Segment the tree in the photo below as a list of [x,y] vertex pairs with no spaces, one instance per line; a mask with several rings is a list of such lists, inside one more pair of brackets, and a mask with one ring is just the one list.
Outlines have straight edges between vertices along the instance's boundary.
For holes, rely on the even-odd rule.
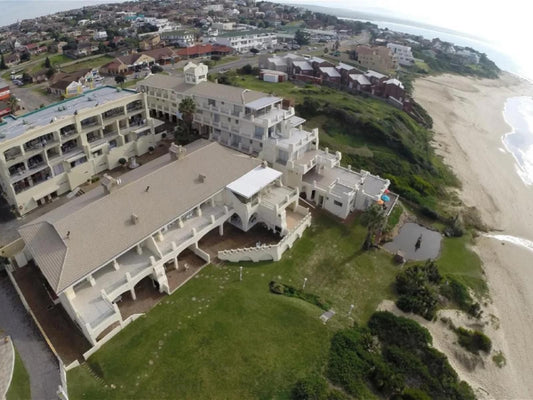
[[310,34],[304,31],[299,29],[300,30],[297,30],[295,34],[295,38],[294,38],[297,44],[301,46],[304,45],[308,45],[310,41]]
[[52,76],[53,76],[55,72],[53,68],[48,68],[46,72],[46,75],[49,80]]
[[183,123],[184,133],[189,136],[192,132],[192,123],[194,118],[194,114],[196,111],[196,104],[191,97],[186,97],[179,103],[178,109],[181,114],[181,116]]
[[51,63],[49,57],[46,57],[44,64],[44,67],[48,69],[52,68],[51,67]]
[[4,56],[5,55],[1,54],[0,63],[0,70],[4,70],[8,68],[7,67],[5,63]]
[[10,111],[12,114],[16,112],[18,108],[18,98],[12,95],[11,95],[8,101],[8,104],[10,108]]
[[115,75],[115,80],[116,84],[121,85],[123,85],[126,79],[124,75],[117,75],[116,77]]
[[376,204],[370,207],[365,213],[364,219],[366,222],[368,231],[363,245],[363,249],[367,250],[371,248],[374,244],[376,236],[380,234],[386,222],[386,216],[384,211],[382,207]]
[[21,62],[28,61],[30,60],[30,56],[29,52],[23,52],[20,56],[20,60]]

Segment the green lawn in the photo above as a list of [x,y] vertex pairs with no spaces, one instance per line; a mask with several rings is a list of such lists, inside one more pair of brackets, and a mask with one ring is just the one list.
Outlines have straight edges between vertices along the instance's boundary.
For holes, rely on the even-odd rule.
[[[88,360],[93,371],[103,379],[104,384],[95,379],[84,366],[69,372],[69,393],[72,399],[133,398],[235,399],[239,398],[286,399],[295,380],[322,369],[326,360],[332,332],[354,323],[347,315],[350,304],[356,305],[351,317],[360,322],[366,321],[382,299],[393,297],[391,286],[396,272],[389,255],[379,251],[363,253],[360,249],[366,230],[358,224],[344,225],[328,216],[320,215],[293,248],[277,263],[246,263],[243,283],[238,281],[238,266],[207,267],[195,278],[172,296],[167,297],[144,317],[134,322]],[[337,315],[324,326],[318,318],[322,309],[298,299],[271,294],[267,284],[273,279],[296,287],[302,285],[304,277],[308,278],[306,290],[329,300]]]
[[6,400],[25,400],[31,398],[29,376],[17,351],[15,349],[15,362],[12,380],[10,386],[6,395]]
[[63,67],[61,69],[66,72],[72,72],[77,71],[84,68],[98,68],[109,62],[115,58],[107,55],[102,55],[102,56],[83,61],[83,59],[78,62],[74,64]]
[[473,289],[478,296],[484,296],[488,294],[488,290],[483,273],[481,261],[479,257],[470,247],[472,240],[471,234],[467,233],[462,237],[458,238],[444,238],[442,244],[441,254],[437,262],[439,269],[442,274],[447,274],[451,275],[467,286]]

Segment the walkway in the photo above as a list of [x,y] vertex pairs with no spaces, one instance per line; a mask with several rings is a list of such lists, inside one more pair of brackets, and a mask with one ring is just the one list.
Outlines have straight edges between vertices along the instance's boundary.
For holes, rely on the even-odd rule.
[[34,323],[23,307],[17,294],[5,272],[0,272],[0,327],[6,334],[10,335],[21,357],[30,377],[31,392],[33,400],[46,400],[57,399],[56,392],[60,382],[58,362],[48,347]]
[[4,399],[5,396],[9,388],[9,383],[10,383],[13,371],[14,359],[15,355],[14,354],[13,347],[9,340],[6,342],[4,337],[0,336],[0,399]]

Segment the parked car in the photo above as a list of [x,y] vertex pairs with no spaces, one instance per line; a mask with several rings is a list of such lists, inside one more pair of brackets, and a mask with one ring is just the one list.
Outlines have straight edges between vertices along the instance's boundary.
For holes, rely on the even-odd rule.
[[18,86],[22,86],[24,85],[24,81],[23,83],[22,81],[18,79],[14,79],[13,82],[13,83]]

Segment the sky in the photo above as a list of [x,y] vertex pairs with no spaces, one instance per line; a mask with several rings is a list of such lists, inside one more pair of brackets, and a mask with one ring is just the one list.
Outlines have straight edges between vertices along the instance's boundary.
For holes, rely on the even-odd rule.
[[326,2],[317,0],[287,0],[293,4],[308,4],[349,9],[401,18],[464,32],[484,39],[507,54],[511,55],[520,68],[520,74],[533,80],[533,53],[527,44],[531,29],[531,15],[533,15],[533,3],[526,0],[507,0],[503,2],[496,1],[464,0],[431,1],[425,0],[330,0]]

